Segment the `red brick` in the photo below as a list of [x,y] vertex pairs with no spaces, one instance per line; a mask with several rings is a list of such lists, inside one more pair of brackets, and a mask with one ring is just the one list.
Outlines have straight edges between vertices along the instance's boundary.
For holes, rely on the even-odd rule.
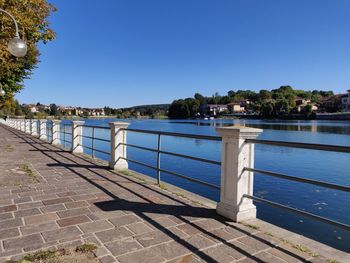
[[6,206],[0,207],[0,213],[15,211],[17,210],[17,206],[15,205],[8,205]]
[[58,224],[62,227],[70,226],[71,225],[75,225],[83,223],[90,222],[90,220],[87,216],[83,215],[79,216],[78,216],[66,218],[58,220],[57,221]]
[[62,198],[58,198],[46,200],[42,201],[44,205],[51,205],[55,204],[64,203],[72,201],[73,200],[67,197],[60,197]]

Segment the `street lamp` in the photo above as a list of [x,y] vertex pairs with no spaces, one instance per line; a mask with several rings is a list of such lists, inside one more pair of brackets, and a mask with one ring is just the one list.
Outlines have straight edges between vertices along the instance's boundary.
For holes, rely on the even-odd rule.
[[[27,45],[25,41],[20,38],[19,33],[17,22],[13,16],[8,12],[0,8],[0,12],[2,12],[10,16],[14,23],[16,32],[15,33],[15,37],[10,40],[8,44],[8,49],[11,54],[17,57],[23,57],[26,55],[27,51]],[[3,89],[0,89],[0,93],[1,91]]]
[[0,97],[6,95],[6,94],[2,87],[1,82],[0,84]]

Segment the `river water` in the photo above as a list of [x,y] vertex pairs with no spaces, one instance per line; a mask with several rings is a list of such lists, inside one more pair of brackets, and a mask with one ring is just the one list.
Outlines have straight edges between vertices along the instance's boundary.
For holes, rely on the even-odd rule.
[[[207,135],[217,135],[215,128],[236,124],[259,128],[264,130],[259,139],[326,144],[350,146],[350,122],[342,121],[280,121],[246,120],[188,120],[123,120],[131,123],[129,128]],[[261,145],[256,145],[255,152],[255,167],[260,169],[350,186],[350,154]],[[254,195],[345,223],[350,224],[350,194],[339,191],[271,177],[264,175],[256,174],[254,180]],[[350,233],[326,224],[314,221],[295,214],[261,204],[256,203],[259,218],[350,253]],[[220,166],[204,163],[172,156],[161,155],[161,168],[214,184],[220,186]],[[163,136],[162,141],[162,150],[180,153],[215,160],[220,160],[221,148],[221,142]],[[216,201],[219,201],[219,191],[169,175],[161,173],[162,180],[173,184]],[[157,149],[157,136],[129,132],[127,139],[128,143]],[[156,167],[156,153],[146,151],[128,147],[127,152],[127,157]],[[145,167],[130,163],[128,168],[155,177],[155,171]],[[85,124],[107,126],[109,122],[122,120],[110,119],[88,119]],[[110,151],[109,143],[95,141],[95,147],[105,151]],[[99,130],[95,132],[95,137],[109,139],[109,130]],[[96,153],[97,158],[108,160],[108,155]],[[91,137],[91,129],[84,128],[83,134]],[[85,138],[82,144],[91,145],[91,141]],[[89,149],[84,148],[84,152],[91,153]]]

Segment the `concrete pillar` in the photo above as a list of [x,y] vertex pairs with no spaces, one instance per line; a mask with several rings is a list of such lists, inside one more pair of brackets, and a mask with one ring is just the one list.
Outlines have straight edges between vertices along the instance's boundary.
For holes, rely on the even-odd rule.
[[24,120],[22,119],[19,120],[20,124],[20,131],[24,131]]
[[23,119],[20,120],[21,124],[21,131],[24,132],[25,132],[25,120]]
[[111,150],[109,166],[112,169],[119,170],[123,170],[128,169],[128,164],[126,160],[120,158],[126,158],[127,154],[126,153],[126,146],[121,144],[125,144],[127,135],[126,136],[126,131],[121,129],[126,129],[129,125],[129,123],[121,122],[111,122],[109,123],[111,130]]
[[57,145],[61,144],[60,143],[60,125],[61,121],[59,120],[52,120],[52,144]]
[[31,119],[31,135],[37,137],[38,137],[38,120],[33,119],[32,121]]
[[30,134],[30,130],[31,120],[27,119],[25,119],[25,133]]
[[32,133],[32,119],[29,119],[29,123],[28,132],[31,136]]
[[84,123],[84,121],[72,121],[72,147],[71,151],[75,153],[81,153],[83,152],[82,141],[82,126]]
[[46,141],[47,139],[47,120],[39,120],[39,139],[44,140]]
[[228,127],[217,128],[216,130],[222,138],[222,155],[220,200],[216,209],[217,213],[238,222],[239,221],[256,218],[256,208],[252,200],[243,197],[244,194],[253,195],[253,173],[244,170],[245,167],[254,168],[254,144],[245,143],[245,139],[255,139],[263,130],[241,126],[232,126]]

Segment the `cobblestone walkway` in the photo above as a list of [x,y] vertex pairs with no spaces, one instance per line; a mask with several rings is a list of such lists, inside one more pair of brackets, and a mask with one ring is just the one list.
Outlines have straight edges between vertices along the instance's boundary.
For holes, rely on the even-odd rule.
[[163,190],[151,184],[147,184],[132,177],[122,176],[89,159],[72,154],[20,132],[0,125],[0,262],[11,258],[15,259],[38,249],[57,248],[84,243],[95,243],[99,247],[96,253],[101,262],[157,262],[297,262],[309,260],[313,262],[324,262],[319,258],[313,258],[308,254],[296,249],[280,240],[253,228],[230,222],[216,215],[214,210],[199,205]]

